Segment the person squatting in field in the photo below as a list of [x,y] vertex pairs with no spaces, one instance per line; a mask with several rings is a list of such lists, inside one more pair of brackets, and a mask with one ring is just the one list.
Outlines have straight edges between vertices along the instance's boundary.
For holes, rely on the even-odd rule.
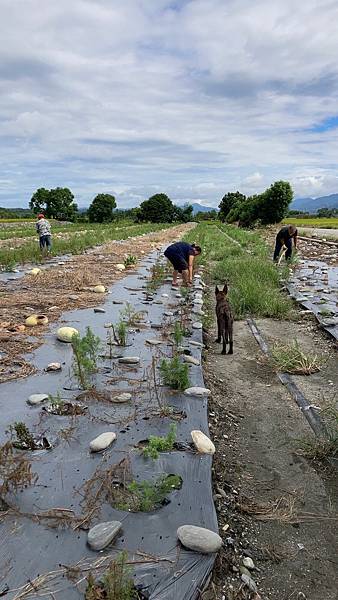
[[189,244],[185,242],[177,242],[172,244],[165,250],[164,254],[169,261],[170,261],[174,268],[172,286],[174,287],[178,287],[177,279],[179,273],[182,275],[184,285],[188,286],[192,284],[193,272],[193,265],[195,256],[201,254],[201,248],[194,244]]
[[48,254],[51,248],[51,227],[49,222],[45,218],[42,213],[38,215],[38,220],[36,223],[36,230],[39,236],[40,249],[42,252],[46,248]]
[[298,236],[297,228],[293,225],[287,225],[281,228],[277,234],[273,260],[277,262],[280,252],[284,245],[287,249],[285,255],[285,259],[288,260],[292,257],[292,239],[294,242],[295,251],[297,248],[297,234]]

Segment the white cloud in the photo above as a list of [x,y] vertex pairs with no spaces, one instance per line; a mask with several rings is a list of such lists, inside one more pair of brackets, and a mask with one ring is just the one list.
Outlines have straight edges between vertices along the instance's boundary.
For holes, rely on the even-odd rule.
[[336,21],[338,16],[338,5],[327,0],[295,4],[292,0],[258,0],[254,3],[244,0],[193,0],[174,3],[168,0],[126,0],[117,4],[107,0],[59,0],[54,4],[37,0],[3,0],[0,9],[2,32],[0,43],[0,141],[2,153],[1,176],[8,182],[0,195],[0,205],[26,205],[35,188],[69,185],[80,204],[87,204],[97,192],[114,190],[120,205],[131,205],[157,191],[165,191],[181,202],[199,200],[216,207],[225,191],[239,189],[246,193],[256,193],[277,179],[290,179],[298,195],[317,195],[338,191],[336,162],[338,137],[336,129],[320,133],[310,129],[313,125],[337,113],[338,82]]

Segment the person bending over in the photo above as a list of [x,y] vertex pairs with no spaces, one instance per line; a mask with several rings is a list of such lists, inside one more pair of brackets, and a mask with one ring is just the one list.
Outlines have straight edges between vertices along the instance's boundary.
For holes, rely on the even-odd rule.
[[169,261],[170,261],[174,268],[172,286],[174,287],[178,287],[177,278],[178,280],[178,273],[182,274],[183,282],[186,285],[191,285],[192,282],[194,257],[201,253],[201,248],[194,244],[189,244],[185,242],[176,242],[168,247],[165,251],[164,254]]
[[288,225],[281,228],[277,234],[276,239],[275,249],[273,258],[275,262],[277,261],[281,250],[284,245],[287,248],[285,256],[286,260],[290,259],[292,255],[292,239],[294,242],[294,246],[297,250],[297,233],[298,235],[297,228],[293,225]]
[[38,214],[38,220],[36,223],[36,230],[39,236],[40,250],[43,252],[46,247],[47,254],[49,254],[51,247],[51,227],[49,222],[45,218],[43,214]]

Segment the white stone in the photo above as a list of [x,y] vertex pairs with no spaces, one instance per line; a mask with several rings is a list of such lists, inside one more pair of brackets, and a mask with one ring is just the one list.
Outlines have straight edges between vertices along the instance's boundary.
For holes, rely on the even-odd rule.
[[194,444],[198,452],[205,454],[215,454],[215,447],[211,440],[204,433],[199,430],[191,430],[191,436]]
[[99,284],[100,285],[96,285],[93,289],[94,292],[97,293],[105,293],[106,291],[105,287],[104,286]]
[[203,344],[200,342],[193,340],[189,340],[189,344],[197,347],[204,348],[204,344]]
[[115,266],[117,270],[122,271],[124,271],[126,268],[124,264],[120,263],[121,264],[116,264]]
[[200,361],[196,358],[192,356],[188,355],[185,355],[184,357],[184,361],[189,364],[194,365],[200,365]]
[[89,530],[87,540],[89,546],[94,550],[98,551],[103,549],[110,544],[122,528],[122,523],[118,521],[111,521],[109,522],[104,522],[94,526]]
[[127,356],[119,358],[119,363],[126,364],[137,364],[140,362],[140,358],[135,356]]
[[195,297],[194,302],[194,304],[201,305],[203,305],[203,300],[204,299]]
[[36,405],[40,404],[45,401],[48,400],[48,395],[46,394],[34,394],[30,395],[27,401],[29,405]]
[[184,394],[190,396],[208,396],[212,393],[211,392],[209,389],[201,387],[195,386],[197,387],[191,387],[184,390]]
[[243,565],[249,569],[254,569],[255,567],[253,560],[249,557],[245,557],[243,560]]
[[194,322],[192,326],[194,330],[195,329],[202,329],[203,326],[201,322]]
[[113,432],[105,432],[96,437],[95,439],[90,442],[90,450],[93,452],[98,452],[104,450],[110,446],[116,438],[116,434]]
[[122,393],[116,396],[112,396],[112,402],[118,403],[122,403],[130,401],[132,397],[132,394],[125,392],[127,393]]
[[170,311],[165,311],[164,314],[164,316],[170,317],[174,316],[174,313]]
[[58,329],[57,334],[57,339],[63,342],[67,342],[69,343],[72,341],[72,337],[79,334],[78,330],[72,327],[62,327]]
[[147,339],[146,342],[147,344],[152,345],[159,345],[163,343],[163,341],[162,340],[154,339]]
[[222,538],[216,533],[208,529],[191,525],[183,525],[177,529],[177,537],[184,546],[191,550],[207,554],[216,552],[222,547]]
[[168,294],[164,293],[162,295],[163,298],[167,298],[170,296]]
[[60,363],[56,362],[52,362],[51,364],[50,362],[46,368],[46,371],[48,372],[52,371],[50,372],[60,371],[61,369],[62,368]]
[[201,275],[197,274],[194,275],[194,279],[198,280],[196,279],[201,279]]

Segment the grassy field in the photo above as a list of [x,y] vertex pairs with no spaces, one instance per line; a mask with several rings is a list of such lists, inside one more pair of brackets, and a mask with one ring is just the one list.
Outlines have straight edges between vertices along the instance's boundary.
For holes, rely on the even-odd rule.
[[324,228],[333,229],[338,229],[338,218],[314,218],[294,217],[290,217],[283,220],[282,223],[288,224],[290,223],[294,224],[299,227],[303,226],[304,227]]
[[[129,237],[148,233],[171,226],[168,224],[132,224],[129,222],[118,222],[118,224],[110,223],[106,225],[102,224],[75,224],[62,226],[53,228],[52,249],[52,254],[57,256],[67,254],[77,254],[81,253],[88,248],[101,245],[112,240],[122,240]],[[41,261],[41,256],[38,241],[28,239],[31,237],[36,237],[36,233],[33,228],[33,234],[27,235],[22,235],[21,237],[29,237],[19,247],[11,247],[11,240],[20,237],[13,233],[11,228],[11,238],[6,238],[6,245],[0,246],[0,270],[9,270],[20,264],[24,264],[28,262],[37,263]]]
[[[229,298],[237,319],[249,316],[284,318],[291,312],[292,304],[288,297],[280,293],[280,279],[281,273],[271,261],[271,251],[266,245],[263,239],[256,233],[238,229],[229,225],[216,223],[201,223],[186,236],[187,240],[197,242],[202,248],[202,254],[199,260],[205,265],[211,278],[217,283],[221,284],[227,282],[229,286]],[[287,275],[283,270],[281,275]],[[229,238],[238,242],[237,244]]]

